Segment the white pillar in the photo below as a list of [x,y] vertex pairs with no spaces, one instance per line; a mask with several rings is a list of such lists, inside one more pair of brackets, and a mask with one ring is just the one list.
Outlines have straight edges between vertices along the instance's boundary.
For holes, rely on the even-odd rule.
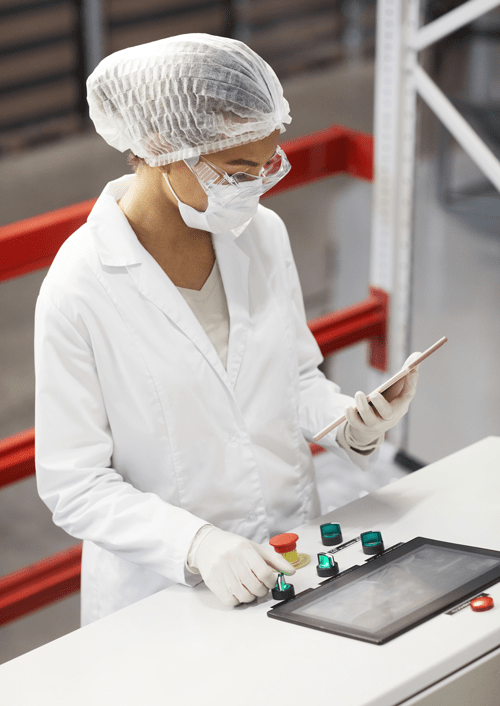
[[[379,0],[377,7],[376,69],[374,138],[375,142],[370,284],[383,288],[390,294],[390,311],[388,344],[389,370],[386,375],[372,371],[370,389],[377,387],[383,380],[399,370],[407,356],[409,347],[411,300],[411,269],[412,251],[416,114],[416,88],[415,83],[416,51],[413,47],[413,38],[418,26],[419,0]],[[406,426],[404,422],[391,431],[390,440],[397,448],[403,448],[406,434]]]

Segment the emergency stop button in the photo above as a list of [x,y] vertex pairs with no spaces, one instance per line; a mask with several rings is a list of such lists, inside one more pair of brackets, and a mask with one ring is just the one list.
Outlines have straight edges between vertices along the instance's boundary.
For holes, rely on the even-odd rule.
[[281,554],[286,554],[296,549],[296,544],[298,539],[298,535],[294,533],[285,533],[283,534],[277,535],[269,540],[269,544],[274,547],[275,551]]
[[296,544],[298,539],[298,535],[294,533],[284,533],[273,537],[269,540],[269,544],[274,547],[275,551],[280,554],[296,569],[306,566],[310,561],[310,556],[306,554],[298,554],[296,550]]

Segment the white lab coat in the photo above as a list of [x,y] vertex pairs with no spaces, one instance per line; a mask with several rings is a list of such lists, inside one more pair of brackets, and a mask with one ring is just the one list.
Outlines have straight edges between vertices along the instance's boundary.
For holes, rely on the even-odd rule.
[[[192,310],[152,256],[142,247],[117,203],[134,177],[130,174],[107,185],[85,224],[64,242],[41,286],[35,317],[36,417],[36,469],[39,495],[52,512],[54,522],[75,538],[83,539],[82,578],[82,626],[178,582],[193,585],[201,580],[184,567],[194,534],[206,522],[261,543],[320,514],[312,456],[307,441],[353,402],[316,369],[323,357],[307,325],[299,282],[284,224],[274,212],[262,207],[238,239],[229,234],[212,237],[227,297],[230,320],[227,372]],[[352,452],[351,459],[366,469],[370,459]],[[324,444],[346,458],[333,437]]]

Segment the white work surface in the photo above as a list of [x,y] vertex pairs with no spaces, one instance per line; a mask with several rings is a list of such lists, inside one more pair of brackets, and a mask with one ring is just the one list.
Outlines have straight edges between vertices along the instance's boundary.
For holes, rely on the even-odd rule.
[[[500,646],[500,583],[486,590],[495,599],[495,609],[479,614],[467,608],[451,616],[442,614],[380,646],[269,619],[266,614],[275,601],[269,596],[252,604],[226,609],[203,584],[193,589],[179,585],[169,588],[117,613],[0,666],[0,703],[10,706],[88,706],[173,704],[215,706],[250,706],[283,702],[288,706],[334,703],[344,706],[395,706]],[[345,542],[367,530],[381,530],[386,548],[418,536],[500,550],[500,438],[490,437],[295,530],[299,536],[297,551],[311,554],[311,563],[290,579],[297,593],[322,581],[316,576],[317,552],[325,550],[320,540],[319,524],[326,521],[340,522]],[[366,559],[358,543],[336,554],[341,571]]]

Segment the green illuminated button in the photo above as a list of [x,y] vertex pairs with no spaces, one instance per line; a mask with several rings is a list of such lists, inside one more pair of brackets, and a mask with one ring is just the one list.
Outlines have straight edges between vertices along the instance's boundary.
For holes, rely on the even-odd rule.
[[283,573],[279,573],[277,577],[277,581],[276,585],[272,590],[272,597],[276,600],[282,601],[289,600],[295,597],[294,585],[287,583]]
[[324,553],[318,553],[318,564],[316,568],[317,572],[320,577],[329,577],[334,576],[339,573],[339,569],[338,565],[335,561],[332,556]]
[[320,525],[320,527],[322,542],[325,546],[330,546],[340,544],[343,540],[341,529],[340,525],[335,523],[327,523]]
[[377,531],[370,531],[368,532],[361,533],[361,540],[363,552],[366,554],[373,555],[381,553],[384,551],[384,546],[381,533]]
[[277,578],[277,582],[275,588],[279,590],[280,591],[284,591],[289,589],[291,585],[287,583],[284,577],[284,573],[280,573]]

